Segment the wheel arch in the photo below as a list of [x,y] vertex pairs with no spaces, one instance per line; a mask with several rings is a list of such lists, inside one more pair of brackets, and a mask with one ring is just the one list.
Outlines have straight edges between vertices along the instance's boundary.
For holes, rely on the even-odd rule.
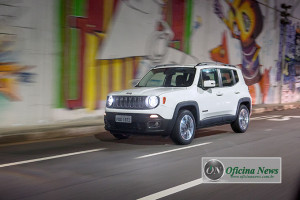
[[188,110],[193,114],[196,124],[196,128],[198,128],[200,124],[200,116],[198,103],[195,101],[185,101],[177,104],[175,108],[171,122],[168,129],[168,132],[171,134],[172,131],[179,113],[181,109],[182,110]]
[[241,105],[245,105],[248,109],[251,114],[252,108],[251,99],[248,97],[243,97],[245,98],[241,98],[238,102],[236,113],[236,118],[238,115],[239,109]]

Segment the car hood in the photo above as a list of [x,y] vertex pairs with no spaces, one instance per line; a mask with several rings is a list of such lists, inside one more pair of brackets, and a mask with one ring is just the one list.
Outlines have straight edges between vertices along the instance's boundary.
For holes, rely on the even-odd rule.
[[154,87],[138,87],[136,88],[130,89],[117,92],[110,93],[109,95],[114,95],[131,96],[157,96],[170,92],[178,91],[182,90],[186,90],[188,88],[184,87]]

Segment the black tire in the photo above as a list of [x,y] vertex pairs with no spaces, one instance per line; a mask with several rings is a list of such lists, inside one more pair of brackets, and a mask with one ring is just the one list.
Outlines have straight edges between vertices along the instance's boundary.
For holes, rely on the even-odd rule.
[[231,123],[231,127],[234,132],[237,133],[244,133],[247,129],[249,125],[250,119],[249,115],[249,111],[247,107],[245,105],[241,105],[237,114],[236,120],[235,121]]
[[117,132],[111,132],[113,131],[109,132],[116,138],[120,140],[123,139],[127,139],[131,136],[130,135]]
[[[191,143],[194,137],[195,133],[196,126],[194,117],[192,113],[188,110],[181,110],[179,113],[175,123],[173,131],[171,135],[171,139],[175,142],[174,143],[181,145],[186,145]],[[181,124],[181,122],[183,119],[183,124]],[[186,121],[186,125],[185,123]]]

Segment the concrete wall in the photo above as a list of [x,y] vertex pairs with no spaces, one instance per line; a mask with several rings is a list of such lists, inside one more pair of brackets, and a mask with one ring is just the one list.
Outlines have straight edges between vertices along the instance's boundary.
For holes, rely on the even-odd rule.
[[[216,61],[238,65],[242,69],[255,104],[279,102],[279,87],[281,72],[280,62],[282,55],[282,29],[280,25],[280,14],[265,6],[249,0],[234,0],[229,4],[222,0],[60,0],[6,0],[0,7],[1,14],[0,34],[0,126],[45,123],[98,115],[102,115],[107,94],[112,91],[130,88],[134,80],[141,78],[153,65],[164,63],[193,64],[202,61]],[[287,27],[286,57],[288,61],[283,71],[284,77],[284,86],[282,92],[282,102],[300,101],[300,91],[299,20],[292,19],[292,24]],[[293,1],[292,15],[300,19],[300,8],[299,1]],[[279,8],[282,1],[260,1],[270,6]],[[8,67],[13,70],[7,72]]]
[[56,46],[57,36],[56,32],[58,24],[56,18],[57,12],[56,8],[58,2],[45,0],[2,0],[0,6],[0,126],[13,126],[42,123],[47,123],[53,120],[52,110],[55,106],[54,102],[55,98],[55,81],[54,77],[57,72],[57,67],[56,62],[58,54]]

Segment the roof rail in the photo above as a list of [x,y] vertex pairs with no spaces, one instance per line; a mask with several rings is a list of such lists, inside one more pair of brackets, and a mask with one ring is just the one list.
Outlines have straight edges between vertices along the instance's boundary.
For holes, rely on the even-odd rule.
[[196,65],[197,66],[209,65],[213,64],[215,65],[219,65],[219,63],[218,62],[201,62]]
[[159,67],[170,66],[174,66],[178,64],[160,64],[162,65],[157,65],[153,68]]
[[233,67],[236,68],[236,66],[228,64],[226,64],[219,62],[201,62],[196,65],[197,66],[212,65],[225,66]]
[[237,68],[236,67],[235,65],[227,64],[223,64],[226,66]]

